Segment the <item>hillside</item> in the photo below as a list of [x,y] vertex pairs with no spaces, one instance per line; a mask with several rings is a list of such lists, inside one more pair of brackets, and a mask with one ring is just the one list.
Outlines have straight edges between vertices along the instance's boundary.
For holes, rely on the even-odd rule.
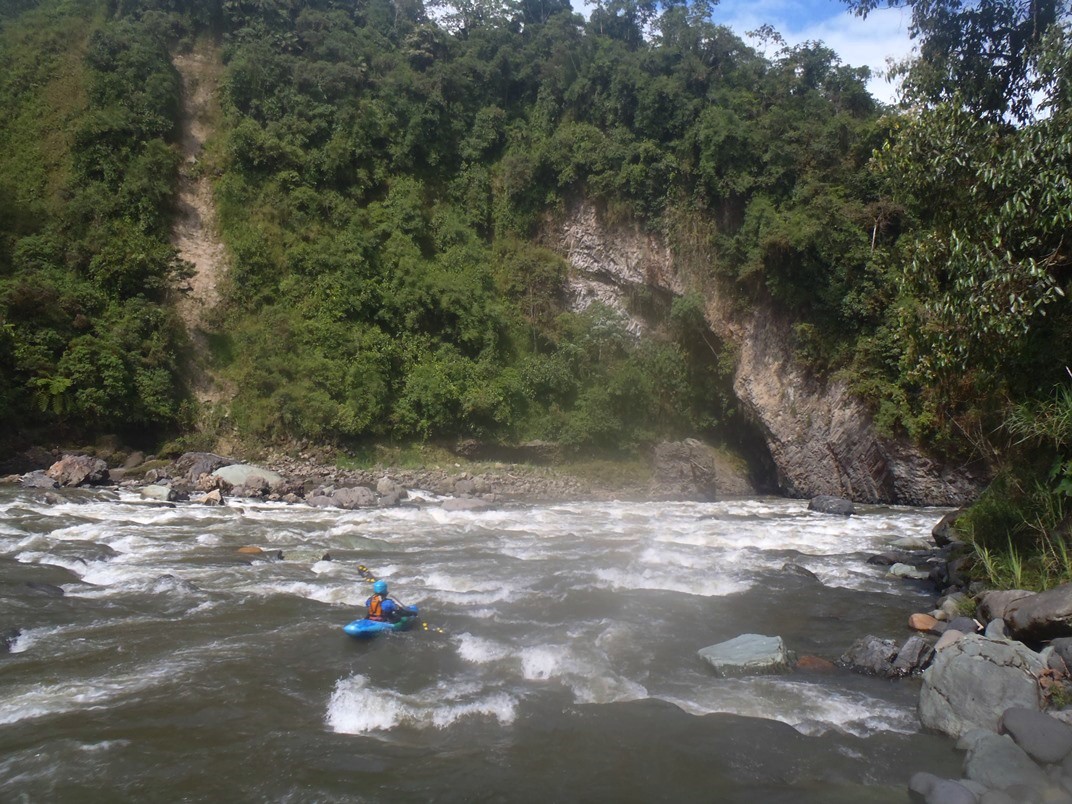
[[[879,108],[865,90],[865,76],[819,42],[784,48],[767,59],[696,6],[601,5],[585,21],[565,3],[480,4],[430,9],[414,4],[278,1],[165,5],[3,1],[0,160],[0,413],[26,441],[42,431],[74,439],[109,433],[159,446],[312,441],[356,449],[378,442],[555,442],[568,454],[631,454],[667,437],[699,436],[785,467],[797,443],[819,456],[788,487],[801,494],[829,451],[846,494],[912,500],[886,468],[899,449],[920,472],[994,474],[1011,458],[1025,466],[1054,458],[1032,431],[1069,362],[1066,233],[1065,83],[1051,83],[1051,117],[1031,118],[1022,101],[1030,64],[1061,64],[1063,27],[1028,29],[1016,15],[984,32],[1027,54],[996,86],[975,81],[994,72],[984,56],[930,50],[906,84],[915,114]],[[603,230],[637,230],[666,253],[652,276],[600,290],[601,266],[585,277],[558,239],[580,210],[593,210]],[[803,388],[869,428],[864,449],[857,435],[813,434],[791,397]],[[929,6],[910,4],[922,38],[946,43],[941,26],[975,25],[971,16],[927,17]],[[758,336],[777,346],[783,368],[759,383]],[[1019,409],[1029,432],[1019,448],[1005,422]],[[961,93],[960,113],[949,112],[950,86]]]

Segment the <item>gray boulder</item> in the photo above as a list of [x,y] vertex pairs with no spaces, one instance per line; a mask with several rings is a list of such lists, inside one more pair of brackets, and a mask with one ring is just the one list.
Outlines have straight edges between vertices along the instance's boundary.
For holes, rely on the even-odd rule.
[[835,515],[850,516],[854,514],[855,510],[853,502],[847,499],[828,495],[820,495],[811,499],[808,506],[808,510]]
[[85,455],[68,455],[64,456],[47,470],[47,475],[63,486],[101,485],[110,481],[107,465],[103,460]]
[[24,487],[31,488],[55,489],[60,487],[60,484],[43,470],[36,470],[25,474],[20,477],[20,482]]
[[978,800],[977,792],[973,788],[980,787],[969,780],[957,781],[942,778],[928,772],[918,772],[911,777],[908,785],[909,795],[911,800],[920,804],[977,804]]
[[838,659],[838,664],[866,674],[887,677],[892,674],[893,663],[898,653],[898,647],[894,639],[882,639],[873,635],[869,635],[856,640],[845,653]]
[[1003,790],[1022,785],[1041,791],[1048,786],[1049,781],[1043,770],[1007,735],[999,735],[984,729],[969,732],[959,745],[968,748],[964,763],[964,774],[970,779],[992,789]]
[[251,488],[260,485],[258,479],[264,481],[268,487],[274,487],[283,483],[284,479],[280,474],[265,468],[246,464],[232,464],[223,466],[212,471],[212,476],[221,478],[233,487],[240,488]]
[[1013,706],[1041,710],[1043,701],[1037,678],[1044,666],[1039,656],[1019,643],[996,641],[974,634],[968,634],[937,652],[934,662],[924,673],[919,702],[920,720],[925,727],[957,737],[974,728],[982,728],[997,733],[1003,711]]
[[182,455],[175,462],[176,469],[192,482],[196,482],[204,474],[211,475],[219,468],[235,464],[234,460],[214,453],[202,452],[189,452]]
[[1055,638],[1072,636],[1072,584],[1063,584],[1051,589],[1014,601],[1009,605],[1003,618],[1014,638],[1024,641],[1036,642]]
[[1027,754],[1039,763],[1052,764],[1060,762],[1072,752],[1072,728],[1045,713],[1036,710],[1014,707],[1006,710],[1003,714],[1000,725],[1001,733],[1008,734]]
[[744,634],[730,640],[700,649],[697,654],[714,669],[717,675],[723,677],[764,674],[776,674],[789,672],[793,664],[793,657],[786,647],[781,637],[752,634]]
[[952,543],[956,539],[955,524],[963,511],[959,510],[945,515],[934,527],[931,534],[937,547],[943,547]]
[[349,510],[376,506],[376,495],[371,489],[359,486],[355,487],[336,489],[331,496],[334,504],[338,507]]
[[981,621],[988,622],[994,619],[1005,619],[1007,609],[1013,604],[1036,593],[1025,590],[1002,590],[998,591],[986,591],[979,596],[976,614]]
[[917,634],[909,638],[899,650],[892,666],[892,675],[898,677],[906,676],[920,671],[930,662],[934,655],[934,649],[925,638]]
[[165,485],[152,484],[141,488],[139,493],[142,497],[163,502],[173,502],[179,500],[181,495],[175,489]]

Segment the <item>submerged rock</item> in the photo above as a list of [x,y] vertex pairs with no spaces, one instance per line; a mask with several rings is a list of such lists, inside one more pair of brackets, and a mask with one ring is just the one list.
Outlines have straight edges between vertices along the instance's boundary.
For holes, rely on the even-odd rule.
[[847,499],[828,495],[820,495],[811,499],[808,506],[808,510],[824,513],[845,516],[852,516],[855,512],[855,508],[853,502]]
[[788,672],[792,668],[793,658],[780,636],[766,636],[754,634],[744,634],[730,640],[700,649],[697,654],[712,667],[720,677],[762,674],[776,674]]

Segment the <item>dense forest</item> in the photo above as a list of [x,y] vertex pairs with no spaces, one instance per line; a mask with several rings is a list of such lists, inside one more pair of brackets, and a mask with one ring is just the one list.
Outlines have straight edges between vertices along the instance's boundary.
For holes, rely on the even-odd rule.
[[[879,426],[926,444],[939,461],[983,461],[998,477],[973,526],[981,540],[1048,539],[1067,530],[1064,507],[1072,486],[1072,323],[1068,297],[1072,200],[1072,63],[1067,2],[893,2],[910,8],[920,56],[903,65],[903,106],[883,109],[866,92],[867,69],[848,67],[822,42],[788,47],[772,29],[761,30],[770,57],[714,22],[706,3],[605,1],[585,20],[561,0],[476,0],[446,5],[410,0],[0,0],[0,418],[11,433],[96,434],[210,444],[221,428],[258,440],[302,439],[356,445],[382,439],[552,440],[567,449],[630,452],[668,435],[726,439],[741,426],[731,388],[734,346],[711,340],[699,294],[632,300],[652,325],[651,336],[637,339],[610,307],[568,308],[565,261],[541,244],[541,233],[581,199],[598,204],[606,219],[642,223],[681,253],[705,254],[695,285],[716,280],[744,305],[772,304],[793,317],[796,352],[817,376],[842,378],[871,405]],[[199,46],[219,53],[223,64],[220,119],[196,169],[212,177],[230,268],[206,357],[211,371],[236,392],[224,409],[206,410],[190,393],[191,342],[175,312],[175,287],[190,269],[171,246],[183,95],[173,56]],[[853,0],[857,14],[875,9],[873,0]]]

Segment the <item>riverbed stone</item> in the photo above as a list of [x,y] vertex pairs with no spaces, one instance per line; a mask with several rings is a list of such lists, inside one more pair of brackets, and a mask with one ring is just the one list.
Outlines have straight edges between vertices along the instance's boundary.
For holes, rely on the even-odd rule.
[[968,634],[936,653],[935,661],[924,673],[919,702],[920,720],[925,727],[954,736],[959,736],[974,728],[984,728],[997,733],[1002,713],[1011,706],[1040,710],[1044,701],[1036,678],[1044,667],[1038,655],[1019,643],[991,640],[975,634]]
[[349,510],[376,506],[376,495],[371,489],[361,486],[356,487],[336,489],[332,495],[333,504],[338,507]]
[[1025,785],[1032,790],[1040,792],[1050,786],[1047,775],[1010,736],[997,734],[981,728],[969,734],[967,754],[964,763],[964,772],[967,777],[989,788],[1007,791],[1015,785]]
[[987,638],[998,640],[1008,638],[1008,629],[1003,619],[997,618],[987,623],[984,633]]
[[853,502],[847,499],[828,495],[818,495],[810,500],[808,510],[823,513],[845,516],[852,516],[855,512],[855,508]]
[[77,455],[67,454],[51,465],[47,471],[47,475],[55,480],[62,486],[75,487],[89,485],[102,485],[109,482],[109,474],[107,465],[103,460],[86,455]]
[[930,576],[929,570],[920,569],[908,564],[902,563],[898,563],[891,566],[889,570],[889,574],[897,577],[916,580],[928,580]]
[[963,512],[959,510],[945,515],[933,528],[931,534],[935,544],[939,547],[943,547],[948,545],[954,540],[956,535],[955,528],[956,521]]
[[144,498],[165,502],[170,502],[177,501],[180,497],[179,493],[169,486],[157,484],[150,484],[139,489],[139,495]]
[[963,638],[965,634],[959,631],[953,630],[948,630],[942,634],[935,645],[935,651],[937,652],[943,650]]
[[1003,618],[1008,626],[1013,637],[1022,641],[1033,642],[1062,637],[1072,636],[1072,584],[1063,584],[1058,586],[1015,601],[1009,605]]
[[848,650],[839,658],[838,663],[859,672],[867,674],[888,677],[892,674],[893,663],[898,653],[898,647],[895,640],[882,638],[872,635],[868,635],[854,641]]
[[43,470],[37,470],[21,475],[19,481],[24,487],[31,488],[56,489],[60,487],[60,484]]
[[793,657],[780,636],[769,636],[754,634],[743,634],[730,640],[700,649],[697,654],[714,669],[717,675],[724,677],[763,674],[776,674],[788,672],[793,664]]
[[930,615],[921,613],[913,613],[909,618],[908,623],[909,627],[917,631],[930,632],[938,624],[938,619]]
[[257,478],[262,479],[270,488],[282,484],[284,479],[280,474],[263,467],[247,464],[231,464],[214,469],[211,474],[222,479],[235,488],[249,488],[257,484]]
[[1060,762],[1072,752],[1072,728],[1043,712],[1019,707],[1011,707],[1003,713],[1000,726],[1000,731],[1009,735],[1027,754],[1040,763],[1051,764]]
[[917,634],[909,638],[898,651],[895,660],[893,661],[891,675],[901,677],[915,673],[923,669],[930,661],[934,654],[934,650],[927,640]]
[[1036,593],[1026,590],[994,590],[984,592],[979,595],[976,616],[984,622],[988,622],[993,619],[1004,619],[1009,606],[1027,597],[1032,596]]
[[972,618],[960,616],[953,619],[947,624],[950,629],[959,631],[963,633],[977,633],[981,630],[978,622]]

